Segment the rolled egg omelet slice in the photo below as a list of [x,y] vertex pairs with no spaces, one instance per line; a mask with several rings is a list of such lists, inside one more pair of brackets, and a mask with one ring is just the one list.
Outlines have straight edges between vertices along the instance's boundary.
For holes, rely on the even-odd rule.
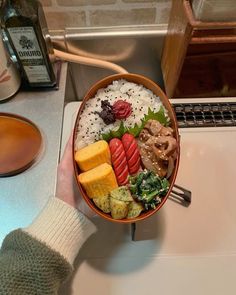
[[87,146],[75,152],[75,160],[82,171],[87,171],[96,167],[103,163],[106,163],[111,164],[111,157],[109,148],[108,143],[104,140],[100,140]]
[[118,186],[115,174],[113,170],[112,166],[106,163],[104,163],[88,171],[79,174],[78,179],[81,184],[90,198],[95,198],[102,197],[108,195],[109,195],[110,191],[118,187]]

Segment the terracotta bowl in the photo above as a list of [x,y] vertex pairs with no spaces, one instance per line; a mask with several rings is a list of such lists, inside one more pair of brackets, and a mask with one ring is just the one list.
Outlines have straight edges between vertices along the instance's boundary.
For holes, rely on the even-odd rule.
[[174,170],[170,178],[169,177],[170,186],[168,191],[165,197],[163,197],[161,202],[155,209],[147,211],[142,212],[137,218],[129,219],[123,219],[117,220],[112,218],[110,214],[106,214],[99,209],[87,195],[85,191],[81,185],[78,180],[78,175],[81,173],[77,164],[74,159],[74,168],[76,179],[77,184],[82,196],[90,208],[97,214],[107,220],[117,223],[132,223],[143,220],[151,216],[160,210],[168,198],[170,194],[176,178],[179,164],[180,151],[179,146],[179,135],[177,122],[175,114],[169,101],[167,97],[164,93],[159,86],[149,79],[143,76],[135,74],[131,74],[118,74],[107,77],[99,81],[95,84],[90,89],[85,96],[80,107],[75,123],[74,131],[73,136],[73,159],[75,152],[75,145],[76,133],[77,127],[79,123],[79,118],[82,111],[87,101],[95,96],[97,92],[100,88],[104,88],[111,84],[115,80],[122,79],[142,85],[153,92],[154,94],[158,96],[165,107],[167,109],[170,120],[170,126],[174,131],[174,137],[176,138],[178,147],[177,150],[177,157]]

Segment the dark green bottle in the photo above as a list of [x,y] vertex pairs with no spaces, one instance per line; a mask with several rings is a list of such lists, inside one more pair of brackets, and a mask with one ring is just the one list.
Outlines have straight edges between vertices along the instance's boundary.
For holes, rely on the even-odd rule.
[[36,0],[3,0],[1,8],[1,24],[5,38],[8,40],[9,44],[12,48],[17,59],[22,76],[24,84],[31,87],[53,87],[56,85],[56,81],[53,51],[42,6],[40,2]]

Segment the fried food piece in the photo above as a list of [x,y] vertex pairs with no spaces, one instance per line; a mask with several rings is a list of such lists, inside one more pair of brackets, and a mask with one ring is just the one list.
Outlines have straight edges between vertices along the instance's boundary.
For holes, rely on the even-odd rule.
[[140,203],[138,203],[134,201],[133,201],[129,204],[129,208],[127,216],[128,219],[135,218],[139,216],[144,209],[142,204]]
[[112,218],[117,219],[122,219],[126,217],[128,213],[129,203],[115,199],[111,197],[110,200],[111,214]]
[[108,195],[106,195],[101,197],[95,198],[93,198],[93,201],[95,205],[105,213],[109,213],[111,212],[110,203],[110,196]]
[[132,202],[133,200],[133,199],[129,190],[126,186],[123,186],[119,187],[115,189],[110,192],[111,197],[118,200],[128,202]]

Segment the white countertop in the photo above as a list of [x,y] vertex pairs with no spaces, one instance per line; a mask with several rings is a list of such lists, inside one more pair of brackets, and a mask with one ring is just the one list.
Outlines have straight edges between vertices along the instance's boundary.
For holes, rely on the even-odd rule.
[[[164,206],[154,215],[148,219],[136,224],[136,241],[131,241],[130,226],[110,223],[99,217],[93,219],[98,228],[98,232],[89,239],[79,253],[72,278],[60,289],[59,295],[95,294],[112,295],[125,295],[129,294],[142,295],[160,294],[165,295],[234,295],[236,291],[235,279],[236,267],[236,216],[234,211],[236,206],[235,189],[235,183],[236,168],[232,159],[235,153],[236,139],[236,127],[213,127],[209,128],[180,128],[181,140],[181,160],[176,183],[192,191],[192,203],[188,206],[183,206],[170,197]],[[65,144],[73,127],[80,102],[71,102],[65,107],[62,141],[62,149]],[[228,101],[235,101],[234,97]]]
[[43,150],[35,164],[23,173],[10,177],[6,177],[0,178],[0,245],[6,234],[19,227],[24,227],[30,224],[46,203],[50,195],[53,195],[55,190],[56,172],[60,151],[60,145],[64,105],[67,68],[67,63],[62,64],[59,90],[25,91],[21,91],[8,101],[0,104],[0,112],[12,113],[20,115],[34,122],[39,128],[43,137]]

